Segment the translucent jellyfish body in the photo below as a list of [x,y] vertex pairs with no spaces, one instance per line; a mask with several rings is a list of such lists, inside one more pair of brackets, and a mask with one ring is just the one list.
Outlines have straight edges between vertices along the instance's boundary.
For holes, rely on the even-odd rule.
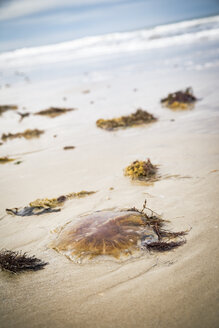
[[97,259],[104,259],[108,258],[120,260],[126,259],[141,251],[142,245],[144,244],[158,241],[158,237],[153,228],[148,222],[145,216],[139,212],[133,211],[100,211],[84,217],[81,217],[80,219],[66,225],[60,232],[55,240],[51,243],[50,247],[65,255],[75,262],[82,262],[86,260]]

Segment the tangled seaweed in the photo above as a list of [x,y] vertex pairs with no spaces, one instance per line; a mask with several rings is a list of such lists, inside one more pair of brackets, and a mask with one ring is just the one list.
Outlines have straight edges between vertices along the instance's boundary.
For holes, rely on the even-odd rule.
[[5,157],[0,157],[0,164],[3,164],[14,161],[16,159]]
[[18,108],[18,106],[14,105],[0,105],[0,115],[5,112],[9,110],[17,110]]
[[34,114],[37,115],[48,116],[52,118],[56,117],[65,113],[68,112],[75,110],[75,108],[62,108],[54,107],[50,107],[50,108],[40,111]]
[[[134,207],[129,209],[125,209],[118,211],[99,211],[87,216],[80,220],[63,227],[60,231],[59,235],[49,246],[69,257],[76,262],[80,262],[87,258],[88,260],[98,256],[104,255],[111,256],[117,259],[121,257],[133,254],[137,251],[143,250],[156,251],[162,252],[171,250],[184,244],[186,242],[181,238],[187,233],[186,231],[176,232],[167,231],[163,229],[164,224],[167,222],[146,207],[146,200],[141,211]],[[147,215],[146,211],[150,210],[152,215]]]
[[103,119],[100,119],[96,121],[96,125],[100,128],[108,130],[113,130],[113,129],[129,127],[140,125],[153,122],[157,120],[153,115],[139,108],[136,112],[130,115],[126,116],[120,116],[122,117],[107,120]]
[[186,241],[182,241],[174,242],[175,241],[169,242],[165,242],[159,241],[157,242],[146,243],[144,244],[143,242],[143,246],[147,248],[148,250],[153,251],[153,250],[156,251],[163,252],[171,250],[180,246],[184,244],[185,242]]
[[193,95],[193,91],[191,87],[189,87],[183,91],[178,91],[174,93],[170,93],[166,98],[161,99],[161,103],[165,106],[172,109],[186,109],[195,102],[197,101],[197,98]]
[[43,261],[39,259],[34,256],[28,256],[27,253],[18,252],[7,250],[1,250],[0,253],[0,266],[3,271],[9,271],[13,273],[18,273],[24,271],[37,271],[42,269],[49,263]]
[[[187,235],[188,231],[184,231],[174,232],[163,229],[164,224],[169,221],[167,221],[162,219],[162,218],[149,208],[147,206],[147,201],[145,200],[142,210],[138,210],[138,209],[134,207],[129,209],[129,211],[134,211],[139,213],[143,215],[150,226],[152,227],[158,238],[158,240],[156,241],[144,240],[142,243],[142,248],[151,251],[165,252],[181,246],[186,243],[186,239],[180,239],[184,236]],[[148,210],[151,212],[151,216],[146,213],[146,210]]]
[[94,193],[96,192],[94,191],[81,191],[77,193],[72,193],[65,195],[60,196],[56,198],[48,199],[49,198],[39,199],[29,203],[29,206],[22,208],[5,209],[8,214],[20,216],[26,216],[39,215],[47,213],[59,212],[66,201],[75,198],[80,198],[85,197]]
[[6,134],[2,134],[2,140],[5,141],[8,139],[22,138],[22,137],[26,139],[30,139],[39,137],[40,135],[44,133],[44,132],[45,131],[36,129],[30,130],[32,129],[28,129],[23,132],[19,132],[14,134],[10,133]]
[[126,176],[130,176],[133,179],[145,180],[147,181],[155,177],[158,169],[157,166],[152,164],[149,158],[147,161],[135,161],[127,167],[125,169],[124,173]]

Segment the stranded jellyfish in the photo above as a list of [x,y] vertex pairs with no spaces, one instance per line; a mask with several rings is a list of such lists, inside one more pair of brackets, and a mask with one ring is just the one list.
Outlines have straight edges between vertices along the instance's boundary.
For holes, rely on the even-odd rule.
[[141,250],[144,245],[158,242],[158,236],[153,226],[149,222],[146,215],[133,209],[129,211],[108,211],[96,212],[93,214],[81,218],[75,222],[67,224],[61,231],[57,237],[50,246],[56,250],[67,256],[75,262],[80,262],[86,259],[90,260],[96,257],[113,257],[121,260]]

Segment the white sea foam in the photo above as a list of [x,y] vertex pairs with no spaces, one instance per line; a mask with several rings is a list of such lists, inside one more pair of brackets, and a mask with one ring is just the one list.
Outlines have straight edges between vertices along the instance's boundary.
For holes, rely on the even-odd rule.
[[204,40],[219,40],[219,16],[197,19],[171,24],[159,26],[150,29],[146,29],[129,32],[115,33],[105,35],[86,37],[67,42],[44,46],[20,49],[13,51],[0,54],[0,67],[4,68],[7,67],[15,68],[24,66],[53,63],[64,61],[86,58],[107,55],[138,51],[157,48],[162,48],[176,45],[180,45],[203,41]]

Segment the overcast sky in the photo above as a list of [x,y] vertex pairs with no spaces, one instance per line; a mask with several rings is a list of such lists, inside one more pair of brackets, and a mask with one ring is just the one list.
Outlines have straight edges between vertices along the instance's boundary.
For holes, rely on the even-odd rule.
[[26,47],[43,45],[66,41],[81,37],[136,29],[183,20],[211,15],[219,14],[219,0],[117,0],[0,0],[0,52]]

